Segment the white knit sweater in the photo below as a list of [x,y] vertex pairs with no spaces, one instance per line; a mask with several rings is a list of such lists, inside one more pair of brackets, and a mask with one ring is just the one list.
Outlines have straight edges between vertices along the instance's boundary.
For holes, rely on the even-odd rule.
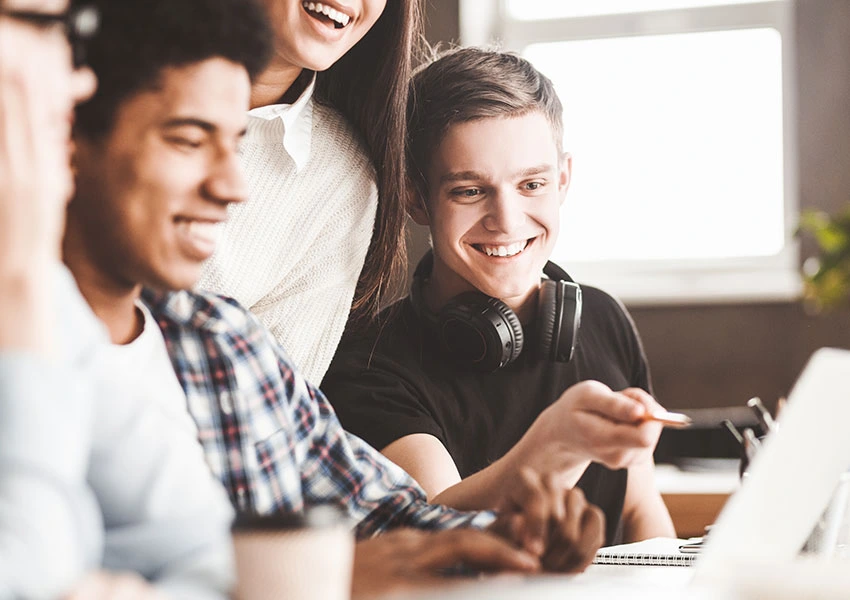
[[300,170],[282,145],[284,125],[281,119],[249,118],[248,134],[243,144],[242,161],[249,187],[249,201],[231,206],[229,218],[214,256],[206,265],[198,287],[231,296],[252,310],[269,328],[307,379],[318,386],[338,346],[351,307],[354,291],[371,238],[377,205],[377,192],[374,169],[363,146],[342,116],[332,109],[315,103],[312,108],[312,138],[308,162]]

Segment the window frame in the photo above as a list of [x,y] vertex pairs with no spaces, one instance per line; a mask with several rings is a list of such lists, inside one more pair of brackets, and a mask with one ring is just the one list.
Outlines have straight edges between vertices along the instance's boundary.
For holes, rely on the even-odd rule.
[[459,18],[461,43],[466,46],[493,46],[517,52],[534,43],[762,28],[775,28],[781,36],[782,60],[784,243],[782,251],[774,256],[717,259],[575,262],[562,264],[579,281],[602,287],[631,305],[686,304],[734,302],[780,302],[798,300],[802,293],[799,244],[794,236],[799,216],[794,20],[794,0],[778,0],[575,17],[529,20],[511,19],[507,7],[507,0],[459,0]]

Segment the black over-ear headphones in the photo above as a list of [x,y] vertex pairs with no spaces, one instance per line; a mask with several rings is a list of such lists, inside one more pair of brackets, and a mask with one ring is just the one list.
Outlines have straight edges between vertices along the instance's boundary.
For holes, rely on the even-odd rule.
[[[423,287],[433,269],[433,254],[430,250],[420,261],[414,273],[411,291],[411,303],[418,316],[431,325],[443,349],[452,359],[483,371],[494,371],[514,361],[523,349],[523,329],[516,314],[502,301],[477,291],[465,292],[453,298],[436,314],[428,308],[423,298]],[[539,343],[537,350],[540,358],[549,361],[568,362],[574,354],[581,317],[582,295],[580,286],[574,282],[565,271],[552,262],[547,262],[543,273],[549,278],[542,281],[538,296],[538,310],[536,324]]]

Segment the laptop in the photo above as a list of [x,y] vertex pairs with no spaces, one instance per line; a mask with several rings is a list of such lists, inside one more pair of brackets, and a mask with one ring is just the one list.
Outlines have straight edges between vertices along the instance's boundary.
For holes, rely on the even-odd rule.
[[[747,480],[723,508],[693,568],[663,567],[614,567],[599,565],[579,576],[502,576],[409,597],[419,600],[467,600],[471,599],[512,600],[516,598],[606,600],[613,597],[637,600],[711,600],[735,598],[846,598],[850,576],[843,567],[839,578],[834,571],[813,573],[812,563],[792,563],[827,505],[842,474],[850,468],[850,350],[826,349],[815,351],[795,383],[779,421],[779,428],[771,433],[749,467]],[[818,595],[810,588],[813,581],[819,582]],[[783,565],[779,573],[775,565]],[[755,587],[747,588],[755,579]]]
[[796,557],[827,505],[842,474],[850,468],[850,350],[823,348],[814,353],[795,383],[781,416],[778,429],[770,433],[750,465],[746,481],[725,505],[713,527],[695,567],[695,581],[704,582],[721,576],[744,563],[786,564]]

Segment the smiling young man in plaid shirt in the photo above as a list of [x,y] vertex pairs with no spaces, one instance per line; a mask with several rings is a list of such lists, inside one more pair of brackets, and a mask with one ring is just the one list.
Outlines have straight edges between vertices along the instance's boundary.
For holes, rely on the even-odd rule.
[[[138,363],[127,364],[128,371],[149,373],[150,385],[164,393],[150,400],[186,426],[186,435],[197,436],[213,473],[222,481],[238,511],[261,515],[298,512],[321,503],[338,506],[356,525],[354,592],[371,593],[414,581],[431,581],[440,569],[461,563],[496,570],[580,570],[588,564],[602,540],[603,518],[599,510],[587,504],[580,491],[564,490],[538,473],[527,472],[502,493],[500,514],[462,512],[428,503],[423,491],[406,473],[360,439],[344,431],[325,397],[298,373],[274,339],[252,314],[228,298],[186,291],[197,281],[202,263],[214,251],[216,224],[225,219],[228,205],[245,200],[245,184],[238,164],[237,145],[245,130],[249,80],[244,68],[225,58],[211,56],[199,47],[217,43],[215,38],[198,39],[193,30],[204,13],[203,0],[123,0],[95,0],[103,14],[103,33],[90,49],[90,61],[102,80],[98,93],[77,111],[77,192],[69,208],[64,250],[66,261],[96,314],[107,324],[114,345],[130,349],[144,339],[150,351],[146,359],[157,367],[171,359],[166,373]],[[141,299],[142,285],[165,291]]]

